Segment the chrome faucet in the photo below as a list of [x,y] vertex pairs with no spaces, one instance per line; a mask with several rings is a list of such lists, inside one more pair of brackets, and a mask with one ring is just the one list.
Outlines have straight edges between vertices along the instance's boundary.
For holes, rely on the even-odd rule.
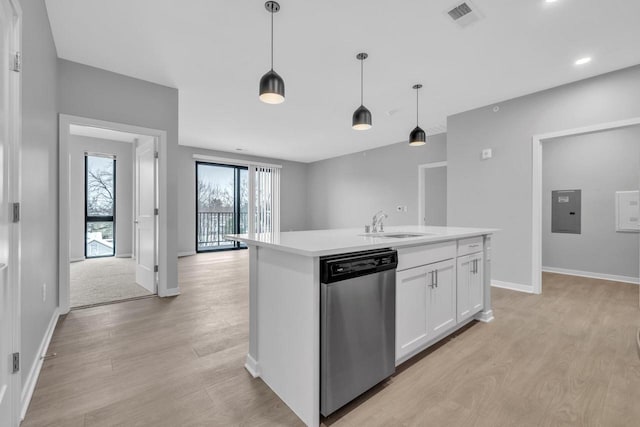
[[374,233],[378,232],[382,232],[384,231],[384,227],[383,220],[389,216],[382,210],[380,210],[373,216],[372,223],[372,230],[370,230]]

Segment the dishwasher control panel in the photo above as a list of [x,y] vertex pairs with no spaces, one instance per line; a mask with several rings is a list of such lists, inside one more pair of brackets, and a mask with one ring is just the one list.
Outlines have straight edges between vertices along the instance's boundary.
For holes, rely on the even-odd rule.
[[331,283],[355,277],[396,268],[397,264],[397,252],[390,249],[382,249],[384,250],[371,251],[343,254],[320,258],[321,283]]

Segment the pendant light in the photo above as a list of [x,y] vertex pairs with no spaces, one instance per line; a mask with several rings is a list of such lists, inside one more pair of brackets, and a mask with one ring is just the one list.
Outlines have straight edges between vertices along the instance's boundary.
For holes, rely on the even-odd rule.
[[426,141],[426,135],[424,131],[418,125],[419,104],[418,100],[418,96],[419,90],[423,86],[421,84],[417,84],[412,87],[416,90],[416,127],[411,131],[409,141],[409,146],[418,146],[425,145]]
[[361,63],[361,105],[356,110],[353,115],[352,122],[352,128],[356,130],[367,130],[371,128],[372,124],[372,117],[371,113],[363,104],[363,61],[368,57],[368,53],[358,53],[356,57]]
[[280,10],[280,6],[278,2],[274,1],[268,1],[264,4],[266,9],[271,15],[271,69],[265,74],[261,78],[259,87],[260,91],[259,97],[261,101],[270,104],[279,104],[285,101],[285,87],[283,79],[273,70],[273,15]]

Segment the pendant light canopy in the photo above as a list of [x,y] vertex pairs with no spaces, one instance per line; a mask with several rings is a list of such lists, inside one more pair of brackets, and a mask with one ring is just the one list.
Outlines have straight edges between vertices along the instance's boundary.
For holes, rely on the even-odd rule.
[[418,115],[419,111],[418,94],[419,90],[423,86],[421,84],[417,84],[412,87],[416,90],[416,127],[411,131],[409,139],[409,146],[418,146],[425,145],[426,141],[426,135],[425,131],[418,126]]
[[274,1],[268,1],[264,4],[266,9],[271,15],[271,69],[261,77],[259,88],[260,88],[260,93],[259,97],[261,101],[270,104],[279,104],[285,101],[285,86],[282,77],[275,72],[273,68],[273,15],[280,10],[280,6],[278,2]]
[[372,117],[371,113],[363,104],[363,61],[368,57],[368,53],[359,53],[356,57],[361,63],[361,104],[356,110],[353,115],[352,120],[352,128],[356,130],[367,130],[371,128],[372,124]]

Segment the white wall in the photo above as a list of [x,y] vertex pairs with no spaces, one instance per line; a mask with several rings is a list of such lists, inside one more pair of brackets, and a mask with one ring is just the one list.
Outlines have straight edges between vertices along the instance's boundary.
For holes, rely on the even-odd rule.
[[160,198],[165,197],[167,209],[166,215],[167,225],[166,235],[160,235],[159,244],[168,247],[165,259],[159,259],[159,272],[166,277],[169,292],[176,288],[178,283],[177,268],[178,228],[178,197],[177,193],[178,177],[178,163],[175,159],[178,155],[178,90],[81,64],[59,59],[58,70],[59,112],[66,114],[167,131],[167,142],[166,153],[159,158],[160,168],[165,168],[167,194],[161,194]]
[[425,169],[424,174],[424,188],[425,192],[424,199],[424,212],[426,220],[425,225],[442,226],[446,226],[447,217],[446,213],[447,193],[447,170],[445,165],[440,167],[430,168]]
[[178,150],[178,156],[177,160],[178,166],[178,254],[183,255],[195,253],[195,190],[195,160],[192,155],[196,154],[233,159],[250,160],[268,163],[282,165],[281,178],[281,231],[292,231],[305,230],[307,226],[307,164],[282,160],[242,155],[238,154],[190,147],[180,146]]
[[[615,232],[615,191],[638,190],[640,182],[640,126],[625,128],[555,139],[543,143],[543,187],[542,266],[587,272],[637,278],[639,274],[639,234]],[[551,233],[551,191],[580,188],[582,203],[581,234]]]
[[[447,120],[448,196],[447,208],[448,226],[491,227],[501,229],[493,238],[492,276],[497,280],[532,286],[532,183],[532,136],[640,116],[640,66],[633,67],[451,116]],[[483,161],[480,156],[482,148],[493,148],[493,159]],[[500,106],[499,111],[494,112],[494,105]]]
[[131,256],[132,252],[133,203],[133,156],[134,144],[130,143],[73,135],[69,139],[70,171],[70,232],[70,257],[72,261],[84,259],[85,247],[85,223],[85,152],[89,152],[116,155],[116,211],[115,215],[116,227],[116,256]]
[[[412,225],[419,224],[418,213],[418,195],[419,165],[446,160],[447,137],[445,133],[429,137],[426,146],[412,147],[405,142],[316,162],[309,165],[308,191],[309,197],[309,228],[314,229],[361,227],[371,223],[372,217],[378,210],[383,210],[390,216],[384,223],[390,225]],[[399,205],[406,205],[409,210],[405,213],[397,213],[395,207]]]
[[[57,285],[58,209],[57,177],[58,173],[57,145],[58,135],[57,103],[58,99],[56,88],[57,70],[57,56],[45,7],[43,0],[20,1],[23,11],[23,27],[22,116],[21,213],[21,255],[20,260],[21,282],[21,337],[22,379],[24,385],[39,356],[38,351],[58,303]],[[43,295],[43,284],[47,287]]]

